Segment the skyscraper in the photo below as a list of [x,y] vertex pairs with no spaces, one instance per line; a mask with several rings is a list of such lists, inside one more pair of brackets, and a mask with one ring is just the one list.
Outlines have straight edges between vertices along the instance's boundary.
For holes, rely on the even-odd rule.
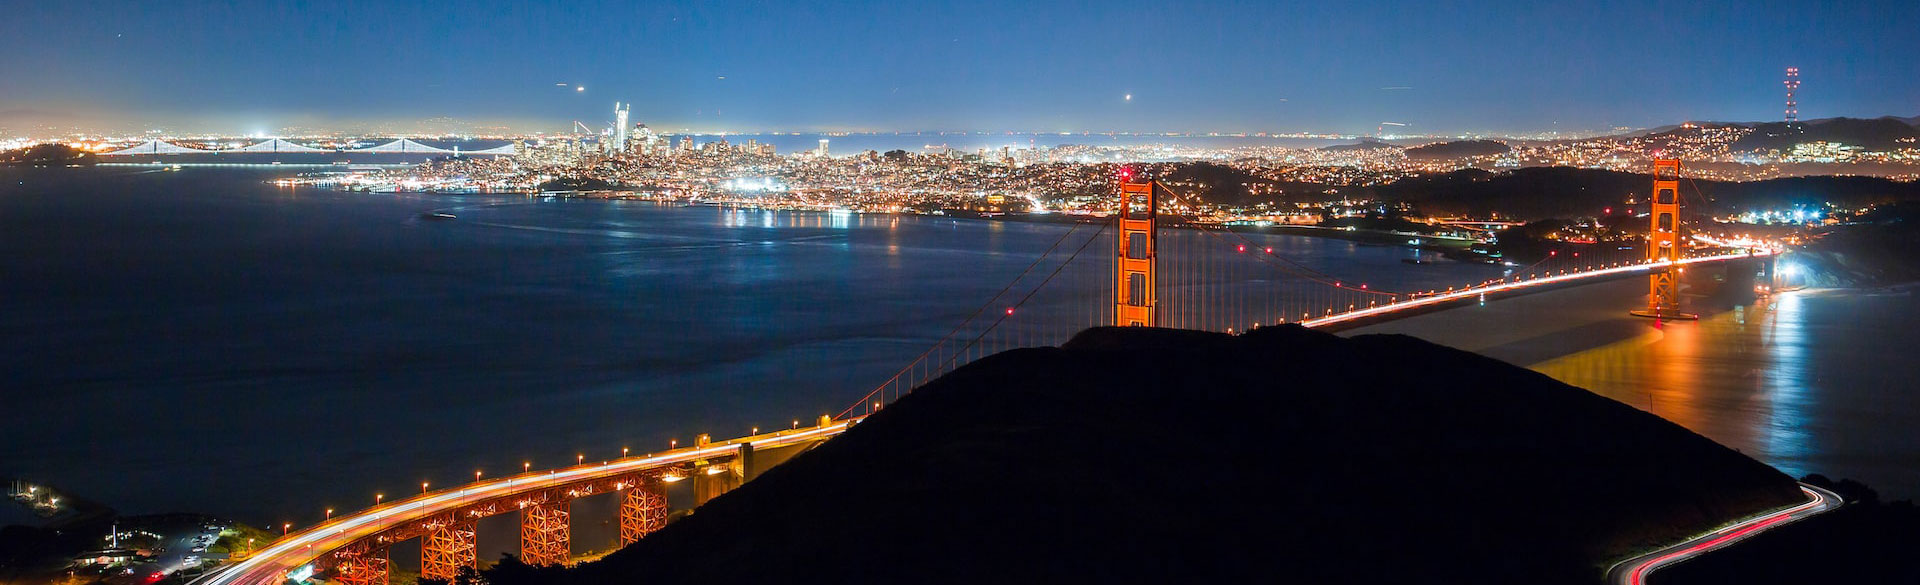
[[829,156],[829,140],[824,138],[819,140],[816,156],[824,158]]
[[617,101],[614,108],[615,118],[615,129],[609,151],[613,153],[623,153],[627,151],[627,143],[629,127],[629,112],[630,106],[623,106]]

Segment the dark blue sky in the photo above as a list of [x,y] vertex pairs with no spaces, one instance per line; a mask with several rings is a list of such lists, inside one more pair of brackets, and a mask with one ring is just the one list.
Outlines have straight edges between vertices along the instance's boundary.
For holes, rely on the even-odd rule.
[[1741,2],[1715,7],[1632,1],[1606,3],[1190,2],[745,2],[394,2],[332,0],[308,2],[17,2],[0,17],[0,126],[40,117],[253,131],[291,124],[452,118],[512,121],[528,129],[562,130],[570,119],[603,125],[614,100],[632,101],[635,119],[668,129],[727,130],[899,129],[1370,132],[1382,121],[1409,123],[1408,132],[1587,130],[1664,124],[1688,119],[1769,120],[1780,117],[1782,68],[1802,68],[1802,117],[1920,115],[1920,2]]

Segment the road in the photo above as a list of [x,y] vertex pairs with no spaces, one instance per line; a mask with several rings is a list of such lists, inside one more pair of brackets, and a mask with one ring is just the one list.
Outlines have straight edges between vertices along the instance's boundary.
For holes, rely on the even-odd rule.
[[1687,560],[1708,552],[1732,545],[1767,530],[1835,509],[1844,504],[1841,497],[1825,489],[1802,484],[1802,490],[1810,497],[1807,502],[1787,508],[1769,511],[1746,518],[1737,523],[1616,564],[1608,570],[1607,582],[1622,585],[1644,585],[1647,576],[1660,568]]
[[274,585],[284,582],[289,574],[324,554],[396,526],[461,507],[475,501],[568,485],[577,482],[734,455],[743,443],[760,450],[813,441],[840,434],[859,420],[847,419],[820,426],[752,436],[702,446],[682,448],[655,455],[625,458],[608,462],[551,470],[542,470],[446,488],[348,514],[335,515],[330,521],[295,532],[274,542],[246,560],[221,568],[193,581],[194,585]]

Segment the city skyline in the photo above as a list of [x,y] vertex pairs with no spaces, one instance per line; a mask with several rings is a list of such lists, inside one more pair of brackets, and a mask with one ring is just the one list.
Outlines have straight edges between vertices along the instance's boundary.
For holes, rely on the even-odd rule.
[[0,63],[10,82],[0,92],[0,125],[16,132],[46,126],[267,134],[292,126],[336,131],[446,118],[519,132],[567,130],[573,120],[604,127],[611,102],[632,103],[634,119],[664,129],[703,132],[822,131],[1316,132],[1367,135],[1391,121],[1401,133],[1418,135],[1584,133],[1695,121],[1772,121],[1783,117],[1785,68],[1799,67],[1801,119],[1920,115],[1920,83],[1902,58],[1920,49],[1906,29],[1920,20],[1920,7],[1889,2],[1821,8],[1806,3],[1733,8],[1658,5],[1401,7],[1379,2],[1350,5],[1230,5],[1190,11],[1144,3],[1026,7],[994,2],[903,6],[875,4],[826,8],[671,4],[637,7],[606,4],[468,5],[444,10],[368,1],[319,7],[192,5],[28,6],[0,27],[13,42]]

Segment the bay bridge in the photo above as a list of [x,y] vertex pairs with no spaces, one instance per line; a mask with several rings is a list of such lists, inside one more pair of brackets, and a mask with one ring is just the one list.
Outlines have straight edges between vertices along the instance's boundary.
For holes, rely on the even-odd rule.
[[1648,279],[1647,304],[1634,314],[1656,319],[1689,319],[1682,302],[1680,275],[1689,268],[1713,266],[1726,271],[1728,283],[1768,295],[1781,283],[1774,262],[1781,249],[1765,243],[1728,243],[1690,235],[1680,209],[1679,160],[1660,160],[1655,163],[1648,237],[1639,242],[1556,250],[1529,264],[1511,266],[1500,277],[1423,290],[1389,290],[1305,264],[1232,230],[1184,221],[1190,229],[1162,229],[1164,186],[1121,175],[1113,211],[1106,219],[1074,223],[1003,288],[886,379],[874,384],[843,410],[785,430],[717,441],[703,434],[690,445],[596,463],[579,458],[574,466],[493,477],[430,491],[425,483],[414,497],[386,501],[294,532],[195,581],[203,585],[272,585],[317,574],[351,585],[384,585],[389,581],[392,544],[419,538],[421,577],[449,580],[476,563],[477,521],[516,512],[520,521],[520,561],[533,565],[563,565],[571,563],[571,502],[603,494],[618,498],[619,543],[628,545],[663,527],[670,509],[666,484],[691,481],[694,508],[757,476],[761,472],[842,433],[916,387],[979,358],[1010,348],[1060,344],[1083,329],[1099,326],[1157,326],[1235,333],[1281,323],[1332,331],[1527,292],[1633,277]]
[[377,145],[360,148],[338,149],[324,149],[307,146],[277,138],[273,138],[242,147],[229,149],[208,149],[185,146],[164,140],[155,139],[124,148],[98,153],[107,157],[151,155],[226,154],[285,154],[316,153],[474,155],[510,156],[518,154],[517,147],[512,144],[486,149],[462,151],[457,148],[449,149],[426,145],[408,138],[401,138]]

